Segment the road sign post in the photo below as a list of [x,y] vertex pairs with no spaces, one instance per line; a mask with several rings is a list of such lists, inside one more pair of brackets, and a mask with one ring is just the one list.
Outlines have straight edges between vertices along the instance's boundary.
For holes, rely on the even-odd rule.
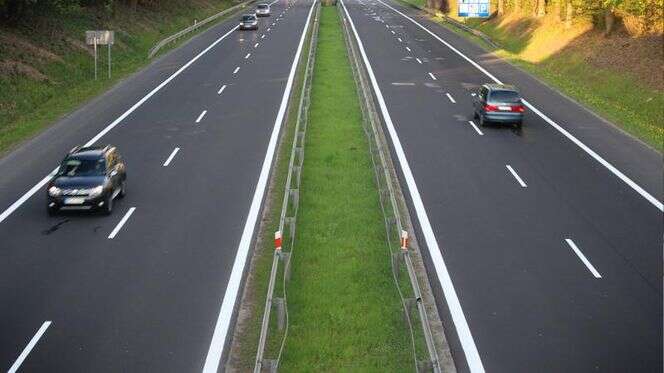
[[111,54],[111,47],[114,43],[114,31],[102,30],[98,30],[94,31],[86,31],[86,44],[94,46],[95,75],[95,81],[98,76],[98,58],[97,45],[107,45],[108,61],[108,78],[111,79],[111,63],[112,59]]

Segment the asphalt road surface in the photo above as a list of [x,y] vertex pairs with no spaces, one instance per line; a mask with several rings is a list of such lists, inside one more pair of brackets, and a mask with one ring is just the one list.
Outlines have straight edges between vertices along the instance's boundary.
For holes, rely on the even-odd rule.
[[[236,31],[237,17],[219,24],[157,61],[101,97],[94,100],[0,160],[0,371],[61,372],[175,372],[214,371],[219,361],[261,202],[293,75],[294,59],[299,52],[312,6],[312,0],[278,1],[272,7],[272,17],[261,18],[259,31]],[[128,197],[116,202],[112,216],[71,213],[47,217],[43,181],[71,147],[88,142],[116,145],[128,165]]]
[[[388,0],[343,0],[356,37],[362,42],[365,62],[370,64],[374,89],[397,162],[404,191],[410,203],[428,265],[431,278],[451,341],[454,358],[461,371],[518,372],[662,372],[662,160],[661,155],[518,69],[485,52],[459,36],[419,15],[416,11]],[[519,86],[529,105],[522,130],[501,126],[479,127],[473,120],[471,94],[483,83],[493,82],[492,78]]]

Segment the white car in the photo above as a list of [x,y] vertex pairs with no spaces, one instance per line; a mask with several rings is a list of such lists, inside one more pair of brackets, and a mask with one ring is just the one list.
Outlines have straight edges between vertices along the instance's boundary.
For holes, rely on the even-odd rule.
[[258,28],[258,21],[256,16],[252,14],[247,14],[242,16],[239,28],[241,30],[257,30]]
[[263,16],[270,16],[270,7],[268,4],[262,3],[260,4],[258,4],[256,10],[255,9],[255,14],[260,17]]

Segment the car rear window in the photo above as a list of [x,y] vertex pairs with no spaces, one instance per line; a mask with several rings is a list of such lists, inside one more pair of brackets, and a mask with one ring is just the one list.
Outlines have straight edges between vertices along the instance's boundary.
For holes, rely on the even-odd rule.
[[253,21],[254,19],[254,17],[249,15],[245,16],[243,16],[242,21],[248,22],[249,21]]
[[520,96],[518,92],[512,91],[500,90],[495,91],[490,92],[489,100],[493,102],[516,103],[520,101]]
[[260,9],[267,9],[268,7],[268,6],[264,4],[261,4],[257,6],[259,10]]

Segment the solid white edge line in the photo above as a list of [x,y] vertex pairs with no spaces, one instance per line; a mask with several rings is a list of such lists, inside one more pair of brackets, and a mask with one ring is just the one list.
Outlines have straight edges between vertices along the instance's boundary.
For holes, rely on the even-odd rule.
[[[658,209],[664,212],[664,204],[649,193],[630,178],[624,174],[609,162],[587,146],[573,135],[559,125],[526,100],[522,99],[523,103],[531,110],[575,144],[638,193]],[[442,43],[494,81],[494,82],[502,84],[502,82],[477,63],[465,55],[450,44],[428,29],[410,17],[380,0],[377,0],[382,4],[410,21],[428,33]]]
[[483,136],[483,132],[477,126],[473,121],[468,121],[468,122],[474,129],[479,135]]
[[240,70],[240,66],[238,66],[234,69],[233,74],[235,74]]
[[207,112],[207,110],[203,110],[197,118],[195,122],[196,123],[200,123],[202,119],[203,119]]
[[[184,71],[196,61],[237,29],[240,25],[236,25],[229,31],[217,39],[169,77],[152,90],[120,116],[82,146],[88,147],[92,145],[121,122],[154,95]],[[57,170],[57,166],[56,169],[46,176],[36,184],[27,192],[0,214],[0,224],[47,183]]]
[[452,103],[456,103],[456,102],[453,97],[452,97],[450,93],[446,93],[446,95],[448,98]]
[[484,368],[472,335],[448,270],[444,260],[417,186],[386,104],[356,28],[343,0],[341,0],[341,4],[348,19],[367,71],[394,148],[396,155],[403,173],[414,208],[437,276],[440,283],[470,371],[474,373],[484,372]]
[[116,236],[134,212],[136,209],[136,207],[131,207],[116,226],[115,227],[111,233],[109,234],[108,239],[112,239],[116,237]]
[[565,239],[566,242],[572,249],[583,263],[593,275],[596,278],[602,278],[601,274],[599,273],[586,257],[577,246],[571,239]]
[[518,182],[522,188],[526,188],[527,186],[527,185],[516,172],[510,165],[506,165],[506,167],[513,176]]
[[434,74],[433,75],[430,71],[428,74],[434,81],[437,80],[437,79]]
[[51,321],[45,321],[38,330],[23,350],[17,359],[7,372],[10,373],[16,373],[20,367],[31,351],[41,338],[48,328],[52,323]]
[[274,126],[251,204],[232,269],[223,298],[213,335],[203,369],[203,373],[215,373],[218,369],[236,301],[239,293],[241,282],[258,216],[266,188],[279,136],[288,104],[288,100],[291,92],[296,70],[312,15],[313,10],[317,2],[313,1],[307,18],[301,36],[293,61]]
[[163,164],[163,167],[165,167],[169,166],[171,162],[180,149],[179,147],[176,147],[172,152],[167,159]]
[[218,93],[219,96],[226,88],[226,85],[223,85],[219,90],[217,93]]

